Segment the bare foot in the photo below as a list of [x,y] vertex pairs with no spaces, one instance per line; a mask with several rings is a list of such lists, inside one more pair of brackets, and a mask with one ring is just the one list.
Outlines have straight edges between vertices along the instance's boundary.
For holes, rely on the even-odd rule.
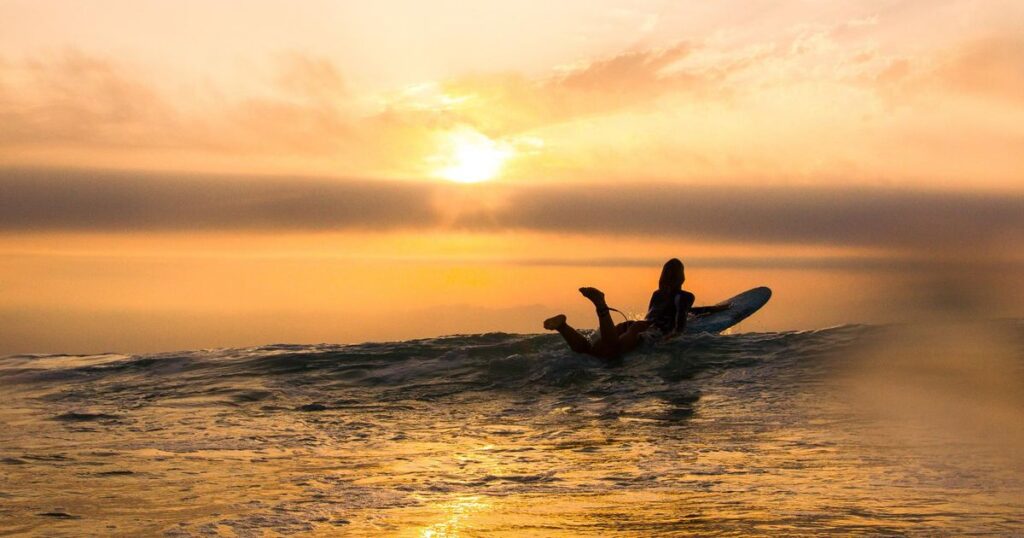
[[564,314],[560,314],[553,317],[546,319],[543,323],[544,328],[548,330],[556,330],[566,323],[566,317]]
[[578,289],[582,295],[594,303],[596,307],[606,306],[604,293],[597,289],[592,287],[582,287]]

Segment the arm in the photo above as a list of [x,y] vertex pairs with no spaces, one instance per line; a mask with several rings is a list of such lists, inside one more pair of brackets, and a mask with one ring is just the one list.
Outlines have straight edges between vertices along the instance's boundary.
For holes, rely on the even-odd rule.
[[674,326],[674,330],[668,335],[666,335],[666,339],[674,338],[676,336],[684,333],[688,314],[693,304],[695,297],[690,292],[683,292],[676,295],[675,299],[676,313]]
[[657,289],[652,295],[649,304],[647,313],[644,320],[650,320],[654,319],[655,311],[659,295],[659,291]]

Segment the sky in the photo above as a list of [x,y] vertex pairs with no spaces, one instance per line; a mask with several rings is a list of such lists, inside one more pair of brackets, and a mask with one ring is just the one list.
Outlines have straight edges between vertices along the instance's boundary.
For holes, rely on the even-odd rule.
[[563,311],[585,328],[593,316],[575,289],[590,284],[606,290],[613,305],[642,315],[664,259],[681,257],[699,302],[713,303],[760,284],[775,289],[773,302],[743,327],[753,330],[789,330],[901,320],[909,310],[927,310],[951,293],[987,316],[1020,316],[1024,295],[1017,277],[1024,261],[1024,4],[1014,1],[765,1],[362,2],[36,1],[4,0],[0,7],[0,253],[0,353],[142,351],[291,342],[349,342],[485,331],[535,332],[542,318]]

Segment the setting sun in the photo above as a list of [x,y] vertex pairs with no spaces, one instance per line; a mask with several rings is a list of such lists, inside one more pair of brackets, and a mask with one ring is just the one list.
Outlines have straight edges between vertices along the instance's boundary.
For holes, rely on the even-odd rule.
[[441,165],[436,171],[437,176],[460,183],[475,183],[489,180],[496,177],[505,161],[512,155],[512,149],[508,144],[495,141],[472,129],[464,129],[447,134],[443,151],[435,158]]

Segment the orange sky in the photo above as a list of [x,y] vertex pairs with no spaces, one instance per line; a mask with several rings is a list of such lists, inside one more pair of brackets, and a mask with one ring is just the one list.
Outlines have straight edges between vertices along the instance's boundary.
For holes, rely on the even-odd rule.
[[929,187],[1019,189],[1020,154],[1024,152],[1024,48],[1020,33],[1024,9],[1017,1],[819,2],[408,2],[247,2],[244,8],[228,2],[137,2],[124,0],[92,5],[71,1],[8,1],[0,7],[6,30],[0,36],[0,94],[5,127],[0,143],[0,163],[205,171],[300,173],[344,177],[428,177],[437,174],[453,134],[483,135],[511,153],[502,175],[507,181],[661,180],[695,182],[856,183],[921,185]]
[[[536,316],[562,310],[588,317],[573,290],[586,283],[608,287],[639,311],[663,259],[677,255],[706,274],[692,285],[715,300],[764,283],[793,297],[765,316],[761,328],[781,329],[870,320],[872,315],[852,291],[834,311],[818,294],[883,281],[896,287],[923,260],[959,255],[1019,264],[1024,201],[1024,4],[1014,1],[798,2],[745,1],[379,2],[100,2],[8,0],[0,9],[0,317],[17,330],[0,337],[0,352],[140,349],[316,340],[347,341],[479,330],[532,330]],[[403,326],[387,325],[400,312]]]

